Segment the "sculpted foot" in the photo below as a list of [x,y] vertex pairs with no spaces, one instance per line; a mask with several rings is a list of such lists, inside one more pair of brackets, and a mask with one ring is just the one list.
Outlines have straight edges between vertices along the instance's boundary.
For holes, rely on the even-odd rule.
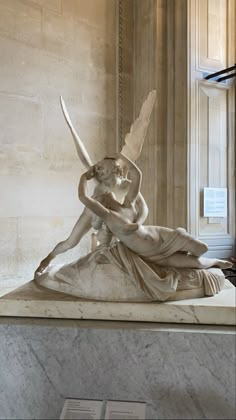
[[228,261],[224,260],[217,259],[215,265],[220,268],[223,269],[231,268],[233,265],[233,263]]
[[39,266],[36,270],[35,272],[35,276],[38,275],[42,274],[45,269],[47,268],[51,261],[51,259],[49,256],[47,257],[43,260],[41,262]]

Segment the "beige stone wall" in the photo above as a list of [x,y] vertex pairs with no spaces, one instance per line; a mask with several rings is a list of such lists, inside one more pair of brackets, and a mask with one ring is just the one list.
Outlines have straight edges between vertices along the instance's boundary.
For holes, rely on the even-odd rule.
[[155,88],[157,92],[157,99],[139,163],[143,173],[143,193],[149,206],[149,214],[148,223],[172,227],[182,226],[187,228],[187,107],[186,103],[187,97],[187,0],[136,0],[134,4],[135,12],[135,23],[134,74],[134,94],[135,114],[138,115],[142,102],[150,90]]
[[134,63],[135,33],[135,18],[134,14],[135,0],[117,0],[117,46],[118,56],[117,58],[118,64],[117,68],[118,72],[117,83],[118,81],[117,98],[117,120],[118,124],[117,137],[117,146],[120,150],[124,143],[124,138],[129,130],[134,118],[134,76],[135,72]]
[[[164,201],[163,193],[158,187],[158,181],[161,175],[160,166],[157,165],[157,161],[164,163],[164,159],[160,159],[160,150],[157,143],[157,108],[160,98],[160,92],[157,88],[157,82],[164,88],[161,77],[160,71],[157,79],[157,52],[156,48],[157,44],[160,40],[157,37],[157,2],[150,0],[144,2],[137,0],[134,5],[135,26],[134,63],[134,112],[137,117],[142,103],[150,90],[157,89],[157,100],[152,115],[141,156],[140,157],[138,163],[143,173],[142,192],[148,204],[149,212],[147,223],[152,224],[157,223],[157,195],[160,199],[161,194]],[[164,139],[163,135],[159,138]],[[160,131],[160,124],[158,129]]]
[[[116,52],[115,35],[116,15],[115,0],[0,0],[0,119],[1,123],[0,142],[1,146],[0,155],[0,256],[1,278],[21,277],[29,280],[41,258],[45,256],[58,241],[64,239],[68,235],[83,207],[77,197],[77,188],[79,177],[83,169],[77,157],[72,138],[63,118],[59,103],[59,94],[64,97],[72,119],[94,162],[115,149],[115,121],[116,103],[115,99],[116,83],[115,75],[116,67]],[[86,238],[72,254],[67,255],[66,259],[77,256],[88,250],[90,239]]]

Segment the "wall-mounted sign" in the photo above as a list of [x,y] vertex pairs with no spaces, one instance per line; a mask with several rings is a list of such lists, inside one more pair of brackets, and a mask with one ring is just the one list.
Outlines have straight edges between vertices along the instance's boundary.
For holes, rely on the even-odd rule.
[[227,216],[227,189],[225,188],[204,188],[204,195],[203,216],[206,217],[221,217],[226,218]]

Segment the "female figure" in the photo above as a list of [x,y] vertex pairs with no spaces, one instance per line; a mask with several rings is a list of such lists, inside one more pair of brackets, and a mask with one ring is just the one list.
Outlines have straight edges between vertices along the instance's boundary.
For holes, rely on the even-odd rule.
[[[93,222],[99,230],[98,236],[100,243],[93,251],[78,260],[63,266],[50,266],[43,270],[36,270],[35,281],[41,286],[79,297],[113,301],[159,301],[185,299],[189,297],[201,297],[205,295],[211,296],[219,292],[224,287],[224,275],[220,270],[214,269],[206,270],[206,268],[216,266],[224,269],[232,265],[227,261],[205,258],[200,256],[207,251],[207,245],[191,236],[182,228],[173,229],[157,226],[146,226],[142,224],[139,208],[146,209],[146,204],[140,195],[141,177],[141,172],[135,164],[123,155],[119,155],[112,159],[108,159],[110,165],[118,172],[118,159],[128,166],[129,188],[123,201],[119,202],[111,190],[101,191],[89,198],[86,189],[88,180],[96,178],[108,181],[109,177],[113,179],[113,172],[107,174],[103,164],[99,163],[91,168],[81,176],[79,187],[79,197],[86,207],[86,211],[91,213]],[[111,242],[112,237],[116,238],[115,243]]]
[[96,176],[96,167],[94,167],[81,176],[79,187],[79,197],[82,202],[105,223],[114,236],[118,238],[123,245],[146,261],[161,266],[166,266],[180,268],[193,268],[204,269],[216,266],[220,268],[226,268],[232,265],[230,262],[217,259],[212,259],[201,257],[208,249],[207,245],[188,234],[185,229],[179,228],[175,230],[158,226],[144,226],[138,222],[136,206],[137,198],[139,196],[142,176],[141,172],[135,164],[123,155],[119,154],[116,158],[121,158],[128,166],[131,183],[123,203],[118,202],[112,193],[106,193],[101,195],[98,200],[87,195],[86,188],[87,180],[91,179]]

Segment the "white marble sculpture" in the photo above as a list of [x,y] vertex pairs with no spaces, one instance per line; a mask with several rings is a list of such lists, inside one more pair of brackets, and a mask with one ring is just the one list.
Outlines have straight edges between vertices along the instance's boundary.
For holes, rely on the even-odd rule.
[[[224,275],[220,268],[226,268],[232,265],[227,261],[201,257],[207,250],[207,245],[191,236],[182,228],[173,229],[157,226],[147,226],[143,224],[148,214],[148,208],[140,192],[142,177],[141,172],[134,162],[140,154],[154,104],[156,93],[151,91],[142,107],[140,114],[125,139],[125,144],[120,154],[108,157],[93,165],[82,143],[71,122],[62,98],[61,103],[64,115],[72,133],[79,157],[88,170],[80,177],[79,190],[79,197],[85,208],[68,239],[58,244],[53,250],[41,263],[35,273],[35,281],[41,286],[82,298],[116,301],[161,301],[214,295],[224,287]],[[75,262],[61,266],[49,264],[55,256],[70,249],[78,244],[83,235],[92,228],[98,231],[92,240],[92,252]],[[86,187],[88,181],[95,183],[94,194],[89,198]]]

